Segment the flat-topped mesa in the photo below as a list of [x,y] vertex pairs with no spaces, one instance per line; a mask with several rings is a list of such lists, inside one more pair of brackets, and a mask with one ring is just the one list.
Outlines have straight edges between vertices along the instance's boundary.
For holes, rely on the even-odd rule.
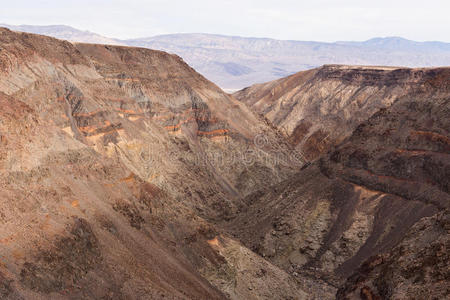
[[380,109],[389,107],[398,99],[407,95],[445,93],[449,91],[450,68],[423,68],[419,69],[369,66],[326,65],[316,69],[300,72],[285,78],[263,84],[258,84],[239,91],[234,96],[268,119],[281,130],[285,131],[290,138],[291,143],[309,159],[314,160],[350,135],[360,123],[366,120]]

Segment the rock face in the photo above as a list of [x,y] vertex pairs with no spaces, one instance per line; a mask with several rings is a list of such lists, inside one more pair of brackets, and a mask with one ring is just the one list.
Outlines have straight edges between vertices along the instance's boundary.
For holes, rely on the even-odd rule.
[[[272,288],[277,287],[276,297],[293,298],[304,293],[287,273],[258,256],[222,232],[213,224],[238,212],[243,197],[263,185],[271,185],[292,175],[296,167],[278,164],[271,153],[283,153],[293,150],[279,133],[253,114],[246,106],[223,92],[192,69],[177,56],[145,49],[71,43],[46,37],[0,29],[0,227],[0,298],[21,299],[50,298],[123,299],[187,298],[191,299],[252,298],[270,294]],[[266,149],[254,140],[259,134],[273,142],[275,149]],[[247,287],[247,282],[262,269],[266,270],[264,281],[255,279],[253,291]],[[248,163],[242,163],[241,155],[248,155]]]
[[359,125],[381,109],[389,107],[398,99],[408,95],[416,93],[417,88],[431,78],[448,75],[436,69],[417,69],[378,67],[360,67],[329,65],[317,69],[301,72],[279,80],[246,88],[234,94],[236,98],[244,102],[257,112],[263,115],[289,136],[290,142],[300,150],[308,160],[314,160],[327,151],[334,145],[341,143],[344,139],[350,136]]
[[355,274],[351,276],[337,294],[337,299],[445,299],[450,295],[450,289],[448,283],[450,279],[449,256],[450,238],[450,215],[448,209],[431,217],[424,218],[412,227],[401,243],[389,252],[373,257],[362,265]]
[[[308,77],[306,85],[308,96],[291,87],[292,97],[283,96],[277,97],[277,91],[283,87],[284,81],[244,90],[239,97],[246,93],[249,98],[241,98],[258,110],[262,111],[279,126],[291,124],[291,142],[299,125],[293,121],[296,115],[302,125],[310,118],[332,119],[335,109],[327,111],[320,108],[341,100],[347,104],[339,111],[347,112],[349,121],[345,122],[339,117],[328,130],[332,139],[327,153],[291,178],[279,184],[248,196],[246,200],[248,206],[231,222],[230,231],[246,245],[282,268],[307,278],[321,278],[325,286],[337,287],[365,261],[371,257],[388,251],[402,241],[410,228],[423,217],[429,217],[448,208],[450,204],[449,186],[450,130],[450,69],[381,71],[336,67],[326,67],[300,76]],[[325,89],[334,89],[334,85],[324,87],[323,80],[329,83],[336,79],[329,79],[336,71],[338,75],[339,90],[353,89],[356,94],[355,85],[360,82],[359,90],[371,89],[374,94],[359,98],[348,92],[345,96],[317,97]],[[310,149],[308,136],[326,127],[324,121],[304,127],[305,137],[292,141],[303,149]],[[294,114],[295,109],[289,110],[278,109],[283,101],[304,107],[317,107],[311,111],[314,117],[306,113]],[[313,85],[315,77],[326,71],[328,77]],[[357,104],[357,99],[363,99],[367,109],[361,110]],[[365,117],[369,118],[357,125],[357,121]],[[380,79],[392,78],[378,85]],[[378,102],[377,110],[369,104]],[[274,90],[273,97],[269,88],[271,84]],[[395,90],[396,97],[388,96]],[[377,96],[383,89],[383,97]],[[350,109],[354,101],[356,108]],[[320,155],[316,153],[311,159]],[[393,99],[386,102],[382,99]]]
[[[300,74],[279,82],[250,88],[238,94],[240,101],[225,93],[192,69],[177,56],[141,48],[71,43],[33,34],[18,33],[0,28],[0,298],[5,299],[300,299],[333,299],[339,287],[338,297],[366,296],[395,297],[435,286],[438,296],[447,293],[441,280],[446,280],[446,248],[430,247],[415,239],[446,245],[446,237],[435,239],[440,228],[425,220],[444,220],[442,213],[449,205],[449,121],[450,69],[423,70],[343,67],[330,66]],[[407,253],[419,270],[426,270],[424,278],[410,277],[402,253]],[[437,272],[429,271],[431,255],[439,255]],[[362,265],[367,266],[361,277],[350,276]],[[382,263],[372,264],[370,257],[385,257]],[[255,115],[247,105],[259,112],[265,112],[266,117]],[[388,268],[396,265],[405,272]],[[427,228],[413,226],[425,222]],[[416,280],[420,285],[408,288]]]

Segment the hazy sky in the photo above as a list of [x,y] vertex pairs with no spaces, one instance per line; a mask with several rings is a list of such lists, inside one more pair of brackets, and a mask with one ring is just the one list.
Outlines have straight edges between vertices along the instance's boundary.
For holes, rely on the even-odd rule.
[[268,37],[283,39],[326,41],[349,40],[365,40],[373,37],[398,36],[420,41],[429,40],[438,40],[450,42],[450,0],[444,0],[325,0],[273,0],[223,0],[219,1],[207,0],[1,0],[0,22],[14,25],[27,24],[35,25],[66,24],[80,29],[89,30],[109,37],[126,38],[144,37],[160,34],[186,32],[203,32],[243,36]]

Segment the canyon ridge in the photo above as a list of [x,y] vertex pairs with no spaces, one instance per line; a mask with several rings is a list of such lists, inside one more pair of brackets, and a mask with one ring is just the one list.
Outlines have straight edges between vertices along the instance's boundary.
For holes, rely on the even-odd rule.
[[412,68],[327,65],[228,94],[197,72],[176,55],[156,50],[126,46],[78,43],[0,28],[0,299],[418,299],[443,299],[449,296],[450,166],[450,68]]

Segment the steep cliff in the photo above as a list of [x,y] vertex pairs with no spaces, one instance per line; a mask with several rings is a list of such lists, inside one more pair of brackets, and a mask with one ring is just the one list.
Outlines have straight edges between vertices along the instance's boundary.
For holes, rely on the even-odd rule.
[[[359,109],[356,97],[345,97],[347,104],[341,111],[348,110],[350,122],[337,122],[329,128],[319,121],[304,130],[310,134],[323,127],[331,136],[328,153],[286,181],[246,197],[247,206],[229,225],[230,231],[250,248],[284,269],[296,274],[300,281],[320,278],[326,287],[336,288],[368,258],[388,251],[401,242],[410,228],[423,217],[428,217],[448,208],[450,204],[449,186],[450,170],[450,69],[411,70],[391,71],[390,77],[399,74],[390,81],[383,81],[387,72],[340,67],[330,67],[334,71],[338,70],[341,89],[362,90],[370,88],[374,93],[363,98],[366,104]],[[312,86],[312,82],[324,69],[310,71],[307,96],[299,92],[298,97],[309,100],[304,105],[317,108],[339,102],[341,96],[318,97],[326,87],[320,82]],[[292,124],[285,120],[317,117],[324,121],[341,110],[335,108],[322,116],[321,109],[311,115],[303,111],[298,115],[289,110],[268,109],[266,114],[279,124]],[[262,100],[253,103],[250,96],[248,103],[256,108],[272,96],[268,95]],[[309,138],[300,139],[303,147],[308,146]],[[371,79],[366,74],[382,74]],[[293,121],[291,137],[297,127]],[[368,120],[357,124],[363,115]],[[275,91],[283,88],[273,83]],[[396,97],[388,96],[395,90]],[[318,288],[317,294],[326,288]],[[355,102],[355,109],[349,108]],[[303,102],[295,103],[301,106]]]
[[[258,118],[244,105],[223,92],[196,72],[176,56],[146,49],[99,45],[75,44],[46,37],[0,29],[0,186],[0,298],[22,299],[39,298],[137,299],[172,298],[206,299],[260,297],[273,291],[280,297],[293,297],[303,292],[287,273],[246,249],[239,242],[221,234],[214,222],[225,219],[240,209],[241,198],[263,185],[269,185],[288,177],[296,168],[269,158],[278,153],[290,152],[291,148],[277,131]],[[274,143],[274,150],[255,142],[260,134]],[[255,277],[246,270],[266,270],[264,279]],[[249,163],[241,163],[244,153]],[[235,264],[236,259],[246,263]],[[251,282],[255,289],[247,288]]]
[[[327,66],[295,75],[279,81],[249,88],[236,94],[240,101],[222,91],[174,55],[140,48],[71,43],[42,36],[15,32],[0,28],[0,286],[0,298],[13,299],[153,299],[158,298],[185,299],[332,299],[339,287],[338,297],[409,295],[436,286],[436,296],[446,295],[444,286],[446,261],[441,245],[446,245],[446,237],[438,238],[436,232],[444,233],[431,220],[443,220],[443,211],[449,208],[450,104],[450,69],[405,69],[340,66]],[[405,266],[404,257],[413,257],[419,271],[425,271],[424,278],[411,278]],[[433,254],[439,255],[439,270],[433,273],[428,270]],[[412,281],[420,283],[411,289]],[[252,109],[266,116],[257,116]]]
[[381,109],[391,106],[397,99],[415,93],[418,87],[424,84],[426,80],[435,76],[446,76],[437,69],[417,69],[386,67],[373,67],[351,66],[327,65],[320,68],[301,72],[279,80],[252,86],[235,93],[235,97],[250,106],[254,111],[265,116],[276,126],[289,136],[290,142],[302,152],[306,159],[313,161],[326,152],[334,145],[341,143],[344,139],[350,136],[357,126]]
[[450,279],[449,256],[450,238],[450,218],[449,211],[447,210],[430,217],[424,218],[412,227],[401,243],[389,252],[372,257],[361,266],[347,281],[339,290],[337,294],[337,299],[446,299],[450,294],[450,289],[448,283]]

